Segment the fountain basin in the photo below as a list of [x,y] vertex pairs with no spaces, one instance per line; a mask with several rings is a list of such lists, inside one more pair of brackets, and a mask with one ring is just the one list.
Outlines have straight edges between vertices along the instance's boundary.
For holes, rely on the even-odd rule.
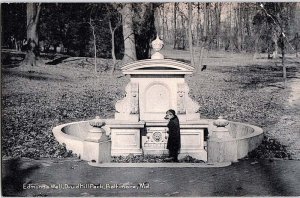
[[[235,161],[244,157],[251,151],[253,150],[261,144],[263,137],[263,130],[259,127],[253,125],[237,122],[229,121],[229,125],[225,128],[229,129],[230,138],[218,139],[210,138],[206,143],[203,137],[201,137],[202,133],[199,133],[196,137],[200,137],[199,140],[201,147],[201,158],[203,161],[203,155],[207,154],[206,159],[210,162],[230,162]],[[89,131],[93,127],[89,125],[89,121],[80,121],[64,124],[53,128],[53,133],[57,141],[61,144],[65,144],[67,149],[72,151],[77,154],[80,158],[85,159],[84,152],[84,143]],[[140,136],[135,140],[140,142],[135,145],[141,152],[137,152],[132,154],[142,154],[144,148],[141,146],[146,136],[143,136],[143,132],[147,127],[147,123],[142,122],[132,123],[120,123],[116,124],[116,120],[112,119],[102,119],[107,124],[102,128],[106,131],[106,135],[111,135],[112,128],[115,126],[121,126],[118,130],[122,130],[122,126],[126,124],[130,128],[134,128],[140,131]],[[210,137],[215,126],[211,125],[213,120],[208,120],[209,125],[208,129]],[[184,151],[184,155],[189,155],[193,156],[193,151],[182,149]],[[161,151],[156,154],[165,154],[166,149],[164,147]],[[123,153],[114,153],[112,149],[112,155],[128,155]],[[165,123],[160,123],[158,127],[165,127]],[[115,143],[112,137],[112,148]],[[149,122],[148,126],[152,126],[154,124]],[[186,134],[182,133],[183,140]],[[182,123],[182,127],[185,128],[185,124]],[[207,145],[207,149],[204,146]],[[123,149],[119,149],[120,152]]]
[[[250,152],[256,148],[260,145],[263,139],[263,130],[259,127],[253,125],[237,122],[229,121],[229,125],[225,127],[229,130],[229,136],[224,138],[216,138],[212,136],[208,139],[208,162],[234,162],[245,157]],[[216,127],[210,124],[209,131],[215,131]],[[209,122],[212,123],[212,121]]]

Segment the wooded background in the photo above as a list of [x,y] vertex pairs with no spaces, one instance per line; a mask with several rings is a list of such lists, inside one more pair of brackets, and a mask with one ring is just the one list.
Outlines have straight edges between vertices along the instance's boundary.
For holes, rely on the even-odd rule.
[[13,48],[26,51],[26,63],[30,65],[36,65],[35,59],[42,52],[57,52],[73,56],[97,57],[104,58],[121,59],[125,62],[150,57],[150,43],[158,34],[165,44],[175,49],[189,50],[191,55],[191,64],[195,65],[196,60],[201,59],[203,50],[224,50],[234,52],[249,52],[255,55],[259,53],[268,53],[270,58],[274,58],[282,47],[282,42],[287,52],[294,53],[299,49],[300,15],[300,3],[290,2],[276,2],[258,3],[253,2],[240,3],[220,2],[158,3],[151,3],[146,2],[142,3],[11,3],[1,4],[2,48]]

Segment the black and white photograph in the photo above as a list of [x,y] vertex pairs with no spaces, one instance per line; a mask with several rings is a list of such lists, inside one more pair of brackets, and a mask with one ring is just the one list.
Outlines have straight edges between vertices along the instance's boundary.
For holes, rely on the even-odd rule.
[[122,1],[118,2],[66,1],[1,2],[1,193],[2,197],[271,197],[300,196],[300,1],[267,1],[263,2],[249,1]]

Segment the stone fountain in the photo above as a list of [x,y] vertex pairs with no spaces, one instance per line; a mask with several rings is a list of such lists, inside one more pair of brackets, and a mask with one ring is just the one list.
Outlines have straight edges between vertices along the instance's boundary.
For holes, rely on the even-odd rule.
[[[66,144],[67,149],[71,150],[76,153],[83,159],[89,161],[94,161],[98,163],[109,162],[109,156],[125,156],[130,154],[139,155],[145,154],[162,155],[169,153],[166,147],[168,137],[166,131],[166,127],[167,123],[164,119],[165,113],[168,109],[174,109],[180,121],[181,133],[181,147],[179,158],[188,155],[200,160],[213,162],[234,161],[244,156],[259,145],[262,139],[262,130],[257,127],[240,123],[228,122],[220,118],[213,127],[211,120],[201,119],[199,111],[200,105],[192,100],[189,94],[189,87],[185,80],[185,76],[193,73],[194,68],[188,64],[178,61],[170,59],[164,59],[164,57],[159,51],[163,46],[163,42],[158,37],[152,42],[152,46],[155,52],[149,59],[132,62],[121,67],[123,74],[130,75],[130,81],[126,87],[126,96],[116,103],[115,108],[115,118],[102,120],[98,117],[91,121],[85,121],[65,124],[54,128],[53,132],[57,140],[61,143]],[[212,137],[208,144],[204,139],[204,132],[207,128]],[[226,151],[221,149],[227,147]],[[233,149],[231,145],[236,145]],[[224,155],[228,157],[219,157]],[[247,141],[250,137],[251,141]],[[240,138],[244,135],[245,138]]]

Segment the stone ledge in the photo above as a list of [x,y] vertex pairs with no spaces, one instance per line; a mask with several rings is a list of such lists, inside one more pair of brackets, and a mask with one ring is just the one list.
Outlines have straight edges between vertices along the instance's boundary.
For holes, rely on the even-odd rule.
[[114,167],[118,168],[122,167],[135,168],[212,168],[225,167],[231,165],[231,162],[213,163],[166,163],[120,163],[96,163],[88,162],[88,164],[95,167],[106,168],[114,168]]
[[[208,120],[202,119],[199,120],[191,121],[180,122],[180,128],[207,128],[209,124]],[[161,126],[166,127],[168,123],[167,121],[150,121],[152,120],[145,122],[145,125],[149,127],[150,126]]]
[[144,121],[140,121],[136,122],[121,120],[123,121],[118,121],[107,123],[107,126],[110,128],[116,129],[119,128],[144,128],[145,124],[145,122]]

